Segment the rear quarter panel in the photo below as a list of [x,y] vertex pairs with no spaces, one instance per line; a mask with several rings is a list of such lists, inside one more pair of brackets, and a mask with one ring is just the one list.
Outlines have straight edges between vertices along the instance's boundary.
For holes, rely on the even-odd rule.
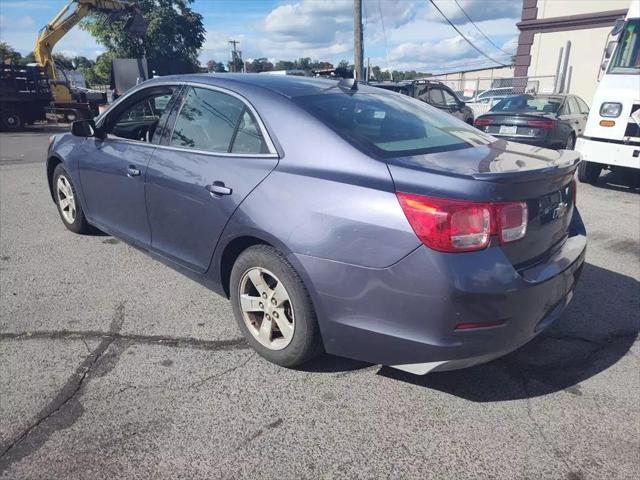
[[287,254],[296,253],[375,268],[386,267],[398,261],[420,245],[395,196],[395,189],[386,163],[370,158],[357,150],[316,119],[294,105],[286,98],[261,98],[253,102],[278,146],[281,158],[277,167],[243,202],[230,221],[221,240],[223,246],[239,235],[261,232],[266,236],[277,239]]

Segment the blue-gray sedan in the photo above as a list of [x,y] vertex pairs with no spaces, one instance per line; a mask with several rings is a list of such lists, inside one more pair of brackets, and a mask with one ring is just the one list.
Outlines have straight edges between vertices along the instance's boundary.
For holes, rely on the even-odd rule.
[[74,122],[71,133],[53,137],[47,155],[47,181],[65,227],[80,234],[99,228],[137,247],[231,300],[238,324],[252,347],[262,356],[282,366],[298,366],[322,351],[395,367],[418,374],[469,366],[498,357],[523,345],[559,317],[570,300],[584,260],[587,236],[576,206],[575,170],[579,160],[574,152],[541,149],[497,139],[419,101],[376,88],[342,82],[291,77],[225,74],[164,77],[143,83],[118,100],[96,120]]

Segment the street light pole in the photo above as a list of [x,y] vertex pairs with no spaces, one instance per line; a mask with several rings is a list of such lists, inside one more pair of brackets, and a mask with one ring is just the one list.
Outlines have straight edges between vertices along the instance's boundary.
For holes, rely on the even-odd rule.
[[354,9],[353,7],[354,23],[354,72],[356,80],[363,81],[363,37],[362,14],[362,0],[354,0]]

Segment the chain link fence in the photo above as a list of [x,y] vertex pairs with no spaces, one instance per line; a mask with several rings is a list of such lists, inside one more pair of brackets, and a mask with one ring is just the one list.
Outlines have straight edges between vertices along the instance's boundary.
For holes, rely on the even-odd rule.
[[474,112],[474,116],[484,114],[494,105],[502,99],[508,96],[529,93],[554,93],[556,81],[556,75],[550,76],[508,77],[498,78],[494,77],[462,78],[453,79],[442,76],[430,77],[430,80],[436,80],[440,81],[456,92],[459,98],[464,101]]

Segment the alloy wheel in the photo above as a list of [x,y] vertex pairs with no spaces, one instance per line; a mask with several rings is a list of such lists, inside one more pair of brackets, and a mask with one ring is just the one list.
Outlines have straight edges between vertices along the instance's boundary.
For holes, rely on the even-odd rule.
[[64,175],[60,175],[58,178],[56,188],[59,206],[62,216],[67,223],[71,224],[75,221],[76,213],[76,206],[72,188],[70,183]]
[[269,270],[259,267],[249,268],[243,275],[239,285],[239,304],[246,327],[261,345],[272,350],[281,350],[288,346],[293,337],[295,326],[295,320],[293,308],[288,292],[282,282]]

